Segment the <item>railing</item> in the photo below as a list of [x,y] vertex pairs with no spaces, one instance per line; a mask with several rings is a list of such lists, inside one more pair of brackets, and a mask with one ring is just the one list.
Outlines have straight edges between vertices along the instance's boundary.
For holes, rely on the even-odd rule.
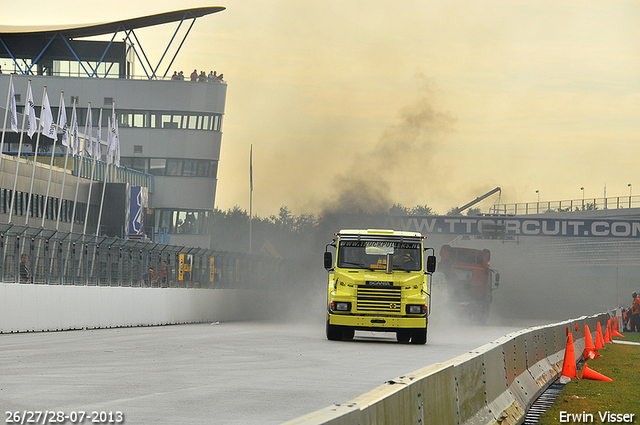
[[[154,193],[154,176],[136,170],[123,167],[117,167],[113,166],[109,172],[109,182],[115,181],[128,183],[132,186],[148,187],[150,193]],[[71,170],[72,175],[81,177],[86,179],[90,179],[92,174],[93,161],[90,157],[77,156],[69,156],[67,163],[67,169]],[[97,181],[104,181],[107,174],[108,164],[99,160],[95,162],[95,167],[93,171],[93,179]],[[37,162],[43,165],[49,165],[51,160],[51,153],[47,152],[39,152],[37,156]],[[55,153],[54,166],[63,169],[65,165],[65,153]],[[29,160],[36,155],[32,152],[21,152],[21,158]],[[17,151],[6,151],[2,153],[9,155],[17,156]]]
[[550,201],[507,204],[495,204],[490,209],[490,214],[520,215],[548,213],[551,212],[566,212],[585,211],[633,208],[640,208],[640,196],[621,196],[623,197],[599,198],[588,198],[573,200]]
[[[96,75],[94,78],[121,79],[134,80],[170,81],[181,81],[190,82],[190,73],[183,75],[183,79],[179,80],[174,79],[170,74],[166,76],[159,75],[155,75],[153,79],[146,75],[130,75],[122,77],[116,74],[110,74],[106,75],[102,74]],[[83,72],[70,72],[56,71],[46,75],[41,75],[31,72],[28,76],[51,77],[82,78],[93,78],[89,77]],[[16,69],[12,69],[10,70],[4,69],[0,74],[6,74],[27,75],[21,73]],[[223,79],[217,79],[215,80],[206,82],[213,83],[218,83],[227,84],[227,81]]]
[[[156,285],[152,283],[145,286],[199,288],[228,288],[241,289],[249,286],[271,285],[291,273],[284,270],[288,267],[283,260],[202,248],[171,245],[138,240],[80,234],[26,226],[18,226],[10,223],[0,225],[0,281],[29,284],[144,287],[143,275],[152,266],[159,278]],[[168,271],[164,280],[162,269]]]

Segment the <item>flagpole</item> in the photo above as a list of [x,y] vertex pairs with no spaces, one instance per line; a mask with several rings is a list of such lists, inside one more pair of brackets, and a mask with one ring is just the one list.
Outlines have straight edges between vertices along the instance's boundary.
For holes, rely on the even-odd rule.
[[[44,203],[45,212],[42,213],[41,227],[44,227],[46,212],[48,210],[47,206],[49,197],[51,180],[52,176],[52,171],[54,164],[55,153],[57,138],[57,131],[56,133],[56,137],[53,142],[51,153],[50,167],[49,172],[47,184],[47,188]],[[63,96],[63,91],[61,91],[59,106],[58,117],[56,122],[60,123],[61,114],[64,103]]]
[[253,192],[253,177],[252,154],[252,144],[250,150],[250,201],[249,224],[249,255],[253,254],[252,253],[252,214]]
[[8,88],[6,105],[4,117],[2,136],[0,142],[0,166],[2,161],[2,153],[4,149],[4,144],[6,129],[6,123],[9,110],[12,90],[13,84],[12,80],[14,75],[12,73],[10,76],[9,88]]
[[[16,188],[17,184],[19,167],[20,161],[21,150],[24,136],[24,129],[26,122],[27,118],[29,115],[27,112],[27,108],[31,107],[29,104],[29,97],[26,104],[25,108],[25,112],[23,115],[23,121],[20,135],[18,152],[17,157],[14,181],[11,200],[10,205],[10,210],[9,215],[8,222],[11,223],[12,216],[15,200]],[[28,97],[31,90],[31,79],[28,79],[28,85],[27,89]]]
[[[63,196],[68,163],[68,159],[70,147],[69,141],[66,147],[65,145],[66,149],[64,167],[61,190],[56,223],[56,230],[59,230],[59,225],[62,207],[63,201]],[[76,108],[76,98],[73,98],[73,107],[72,126],[73,124],[73,119],[75,118]],[[66,130],[68,133],[68,128]],[[65,131],[63,128],[63,132]],[[64,139],[63,144],[64,146]],[[65,113],[66,116],[66,110]]]
[[[90,155],[92,159],[90,180],[88,196],[86,213],[85,214],[85,220],[83,230],[83,234],[86,234],[90,205],[92,189],[96,162],[95,154],[95,148],[93,143],[92,128],[92,124],[89,129],[90,151]],[[102,108],[100,108],[99,121],[102,119]],[[100,137],[98,134],[98,141]]]
[[33,187],[34,183],[38,152],[40,138],[42,133],[41,129],[42,125],[42,117],[44,110],[44,99],[46,95],[47,88],[46,84],[43,89],[43,100],[41,110],[40,118],[40,122],[37,126],[37,130],[36,143],[34,151],[32,174],[31,178],[29,195],[27,201],[27,205],[25,217],[25,225],[28,225],[31,202],[33,191]]
[[[71,225],[70,232],[73,232],[73,230],[77,205],[77,200],[81,175],[84,167],[84,147],[80,150],[79,140],[73,141],[78,144],[77,146],[79,153],[78,157],[80,158],[80,163],[77,168],[78,173],[76,177],[77,178],[73,209],[72,212]],[[86,143],[86,128],[88,124],[89,115],[87,112],[87,116],[85,122],[85,145]],[[88,108],[89,110],[92,104],[88,103]]]
[[100,226],[102,214],[107,181],[108,181],[112,163],[114,159],[113,156],[114,156],[116,147],[112,146],[117,142],[119,144],[116,126],[115,102],[112,102],[112,114],[109,120],[109,129],[107,141],[107,147],[106,162],[107,168],[103,186],[102,194],[99,211],[98,222],[98,226],[96,232],[97,237],[99,234]]

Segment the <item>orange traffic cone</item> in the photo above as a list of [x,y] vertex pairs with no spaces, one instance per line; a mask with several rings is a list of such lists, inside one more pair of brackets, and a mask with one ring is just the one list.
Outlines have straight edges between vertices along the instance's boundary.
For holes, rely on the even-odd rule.
[[[573,342],[573,338],[572,333],[569,333],[566,347],[565,352],[562,371],[561,378],[577,378],[577,369],[574,349]],[[569,380],[564,379],[563,381],[568,381]]]
[[614,337],[620,337],[624,338],[624,334],[623,336],[619,331],[620,327],[619,325],[618,316],[615,316],[613,327],[611,335],[612,339]]
[[585,324],[585,346],[583,356],[585,360],[591,359],[595,359],[598,355],[594,345],[593,339],[589,329],[588,325]]
[[613,382],[613,380],[612,379],[589,368],[588,368],[586,363],[585,362],[580,378],[583,379],[587,379],[604,381]]
[[597,326],[596,336],[595,347],[596,349],[600,349],[604,348],[604,340],[602,336],[601,324],[598,321]]

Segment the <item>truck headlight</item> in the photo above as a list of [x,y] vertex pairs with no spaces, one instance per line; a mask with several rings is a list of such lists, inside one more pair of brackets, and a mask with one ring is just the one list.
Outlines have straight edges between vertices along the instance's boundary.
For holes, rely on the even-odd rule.
[[407,305],[406,308],[407,314],[424,314],[426,306],[422,305]]
[[332,305],[332,310],[337,311],[350,311],[351,309],[351,303],[349,302],[332,302],[331,307]]

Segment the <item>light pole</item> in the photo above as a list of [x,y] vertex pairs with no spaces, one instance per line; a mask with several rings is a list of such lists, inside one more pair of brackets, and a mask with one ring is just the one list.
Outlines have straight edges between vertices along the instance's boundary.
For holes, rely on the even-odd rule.
[[631,208],[632,194],[632,184],[630,183],[628,184],[629,190],[629,208]]
[[582,192],[582,210],[586,209],[585,208],[584,199],[584,187],[581,187],[580,189]]
[[536,190],[535,192],[537,195],[537,214],[539,214],[539,190]]

